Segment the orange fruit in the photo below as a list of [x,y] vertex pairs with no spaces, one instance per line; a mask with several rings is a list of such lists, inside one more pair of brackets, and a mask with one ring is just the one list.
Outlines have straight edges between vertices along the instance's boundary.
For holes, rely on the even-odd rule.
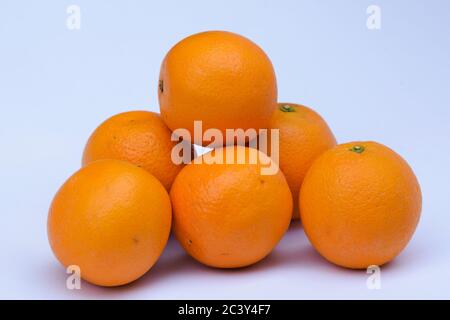
[[[82,163],[85,165],[94,161],[102,159],[114,159],[126,161],[141,167],[149,172],[159,179],[168,191],[175,177],[182,168],[182,164],[175,164],[171,158],[171,152],[178,141],[171,141],[171,132],[164,123],[159,115],[153,112],[141,111],[131,111],[115,115],[105,121],[93,132],[88,141],[84,151]],[[188,145],[185,150],[191,150],[191,155],[186,155],[190,161],[194,152]]]
[[340,266],[357,269],[366,268],[372,265],[382,265],[394,259],[404,248],[412,237],[419,220],[421,209],[421,191],[417,180],[411,168],[397,153],[385,146],[375,142],[353,142],[340,145],[322,154],[314,163],[305,177],[300,194],[300,209],[301,219],[307,236],[317,251],[328,260]]
[[[226,129],[259,129],[268,127],[270,117],[276,106],[277,96],[277,87],[275,73],[271,62],[263,50],[247,38],[230,32],[220,31],[209,31],[192,35],[179,42],[169,51],[164,59],[161,67],[158,90],[161,115],[170,129],[184,128],[189,130],[194,140],[194,120],[201,120],[203,130],[214,128],[220,130],[224,138]],[[208,145],[208,141],[203,140],[203,145]]]
[[100,160],[86,166],[77,172],[66,181],[57,193],[50,207],[48,219],[48,236],[51,247],[58,260],[65,266],[76,265],[80,268],[82,278],[91,283],[103,286],[116,286],[126,284],[139,278],[151,268],[162,252],[168,239],[171,225],[171,205],[168,193],[159,181],[146,171],[126,162],[115,160]]
[[[173,226],[175,235],[188,254],[205,265],[221,268],[234,268],[247,266],[257,262],[269,254],[279,241],[287,229],[291,219],[292,197],[283,174],[280,170],[271,175],[261,175],[261,169],[270,159],[260,151],[239,146],[231,146],[223,149],[216,149],[198,158],[183,168],[175,180],[170,193],[173,207],[174,222]],[[234,153],[234,160],[229,163],[211,163],[214,158],[218,159],[217,152]],[[240,163],[235,160],[240,156],[246,157],[245,163]],[[258,159],[254,162],[249,161],[250,157],[255,155]],[[196,163],[199,159],[203,163]]]
[[[288,103],[279,103],[277,108],[272,115],[270,125],[270,129],[279,129],[279,165],[286,178],[293,196],[296,200],[299,194],[301,185],[308,169],[309,169],[313,162],[320,154],[336,145],[336,140],[332,132],[322,117],[313,110],[303,105]],[[299,218],[298,203],[294,202],[293,218]],[[268,147],[270,147],[271,140],[269,133],[268,138]]]

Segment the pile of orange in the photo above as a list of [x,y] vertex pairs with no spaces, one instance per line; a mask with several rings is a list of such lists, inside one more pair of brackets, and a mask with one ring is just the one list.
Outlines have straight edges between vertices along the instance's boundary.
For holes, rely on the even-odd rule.
[[[237,268],[252,265],[270,254],[287,230],[292,219],[300,218],[305,232],[313,247],[326,259],[340,266],[357,269],[388,263],[403,250],[411,238],[419,221],[421,209],[421,191],[415,175],[405,160],[386,146],[373,142],[353,142],[337,145],[335,137],[325,121],[317,112],[300,104],[278,103],[276,76],[271,62],[263,50],[247,38],[229,32],[211,31],[193,35],[182,40],[169,51],[163,61],[157,87],[161,114],[145,111],[130,111],[113,116],[100,125],[89,138],[83,156],[83,167],[69,178],[58,191],[51,205],[48,218],[48,234],[51,248],[63,266],[78,265],[83,279],[97,285],[112,286],[122,285],[136,280],[154,265],[163,251],[172,230],[181,245],[191,257],[208,266],[220,268]],[[277,132],[265,138],[270,148],[262,148],[263,137],[240,144],[233,138],[230,143],[222,143],[195,132],[194,121],[201,121],[203,131],[209,129],[225,137],[230,129]],[[197,157],[192,143],[215,147],[212,151]],[[270,167],[277,169],[269,174],[264,174],[263,169]],[[175,136],[181,128],[187,136]]]

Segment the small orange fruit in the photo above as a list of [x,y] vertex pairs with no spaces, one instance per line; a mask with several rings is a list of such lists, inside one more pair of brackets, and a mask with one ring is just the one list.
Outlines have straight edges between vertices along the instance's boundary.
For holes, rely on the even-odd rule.
[[419,220],[421,209],[421,192],[417,179],[406,161],[388,147],[375,142],[353,142],[340,145],[322,154],[314,163],[306,175],[300,193],[300,213],[305,232],[312,244],[323,257],[340,266],[357,269],[366,268],[372,265],[382,265],[394,259],[404,248],[412,237]]
[[[225,138],[225,129],[259,129],[268,127],[270,117],[276,106],[277,96],[277,87],[275,73],[271,62],[262,49],[254,43],[246,38],[230,32],[220,31],[209,31],[192,35],[177,43],[167,54],[162,63],[158,87],[160,110],[163,118],[170,129],[184,128],[189,130],[193,140],[194,136],[194,120],[202,120],[202,130],[214,128],[219,129]],[[207,145],[209,141],[203,141],[203,145]]]
[[[261,175],[261,168],[272,160],[260,151],[239,146],[232,146],[222,149],[216,149],[198,158],[183,168],[175,180],[170,194],[173,206],[174,222],[174,233],[181,244],[190,255],[205,265],[221,268],[234,268],[247,266],[256,263],[270,253],[285,233],[291,220],[292,198],[288,185],[281,171],[277,170],[276,174],[268,175]],[[212,160],[218,158],[217,154],[222,151],[224,155],[231,151],[235,160],[227,163],[212,163]],[[247,160],[242,163],[236,161],[241,156]],[[258,159],[254,162],[248,161],[254,156]]]
[[[89,139],[85,148],[83,156],[83,165],[102,159],[114,159],[126,161],[141,167],[149,172],[159,179],[168,191],[175,177],[181,169],[182,165],[176,164],[172,161],[171,156],[172,149],[179,142],[175,141],[171,141],[171,132],[164,123],[159,115],[153,112],[141,111],[131,111],[114,115],[101,124],[93,133]],[[186,148],[185,150],[191,150],[191,155],[186,155],[189,160],[193,155],[193,149]]]
[[[277,108],[273,113],[270,124],[270,129],[279,129],[279,165],[286,178],[293,196],[296,200],[299,194],[301,185],[308,169],[309,169],[313,162],[320,154],[336,145],[336,140],[332,132],[322,117],[312,109],[302,105],[287,103],[279,103]],[[298,205],[295,201],[293,213],[293,218],[299,218]],[[270,135],[268,135],[268,146],[270,146]]]
[[51,248],[58,259],[64,266],[77,265],[80,269],[82,278],[91,283],[103,286],[116,286],[126,284],[139,278],[151,268],[162,252],[168,239],[171,225],[171,205],[168,193],[159,181],[146,171],[131,164],[116,160],[100,160],[87,165],[68,179],[57,193],[51,205],[48,218],[48,235]]

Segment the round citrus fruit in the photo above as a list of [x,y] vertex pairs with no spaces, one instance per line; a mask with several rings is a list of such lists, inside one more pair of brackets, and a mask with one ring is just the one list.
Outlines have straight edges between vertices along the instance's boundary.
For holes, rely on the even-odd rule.
[[[225,129],[259,129],[268,127],[270,117],[276,106],[277,96],[277,87],[275,73],[271,62],[263,50],[254,43],[246,38],[233,33],[221,31],[209,31],[190,36],[177,43],[167,54],[162,63],[158,87],[160,110],[164,120],[170,129],[184,128],[189,130],[192,142],[194,138],[194,121],[202,120],[202,130],[213,129],[218,129],[225,138]],[[209,145],[208,141],[202,140],[202,145]]]
[[[126,161],[143,168],[158,178],[168,191],[175,177],[182,168],[182,163],[177,162],[172,160],[172,151],[178,141],[171,141],[171,132],[161,119],[160,115],[152,112],[142,111],[130,111],[113,116],[105,121],[94,131],[89,139],[85,148],[82,161],[84,165],[100,159],[114,159]],[[181,158],[186,155],[187,158],[186,163],[192,158],[194,151],[189,145],[180,151],[189,150],[191,154],[181,154]],[[188,142],[180,142],[185,144]]]
[[[286,178],[293,196],[296,200],[300,192],[300,188],[307,171],[317,157],[325,151],[336,145],[336,140],[332,132],[322,117],[317,113],[311,109],[302,105],[287,103],[279,103],[271,118],[270,129],[279,129],[279,165]],[[293,218],[299,218],[298,205],[297,200],[294,204]],[[271,143],[270,134],[268,134],[268,144],[269,150]]]
[[319,253],[328,260],[340,266],[357,269],[366,268],[372,265],[382,265],[394,259],[404,248],[412,237],[419,220],[421,209],[421,192],[417,179],[408,164],[397,154],[386,146],[373,142],[353,142],[340,145],[322,154],[314,163],[305,177],[300,194],[300,214],[306,235]]
[[[187,252],[197,260],[206,265],[221,268],[234,268],[247,266],[257,262],[269,254],[285,233],[291,220],[292,198],[288,185],[281,171],[277,170],[269,175],[262,175],[262,169],[267,164],[273,164],[268,156],[257,150],[238,146],[232,146],[221,149],[216,149],[198,158],[183,168],[175,180],[170,194],[173,206],[174,222],[173,226],[176,237]],[[218,164],[216,159],[233,160]],[[232,151],[232,157],[224,156]]]
[[104,286],[116,286],[126,284],[137,279],[150,269],[157,260],[166,244],[171,226],[171,205],[168,193],[159,181],[146,171],[131,164],[117,160],[99,160],[88,165],[77,172],[67,180],[57,193],[51,205],[48,218],[48,236],[51,247],[58,260],[66,267],[76,264],[80,269],[82,278],[91,283]]

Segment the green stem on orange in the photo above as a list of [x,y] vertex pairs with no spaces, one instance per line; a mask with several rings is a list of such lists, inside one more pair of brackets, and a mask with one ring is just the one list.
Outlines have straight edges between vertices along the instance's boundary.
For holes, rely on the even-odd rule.
[[356,153],[360,153],[364,152],[365,148],[364,146],[360,145],[356,145],[351,148],[349,150]]
[[295,108],[289,105],[283,105],[278,108],[283,112],[295,112]]

